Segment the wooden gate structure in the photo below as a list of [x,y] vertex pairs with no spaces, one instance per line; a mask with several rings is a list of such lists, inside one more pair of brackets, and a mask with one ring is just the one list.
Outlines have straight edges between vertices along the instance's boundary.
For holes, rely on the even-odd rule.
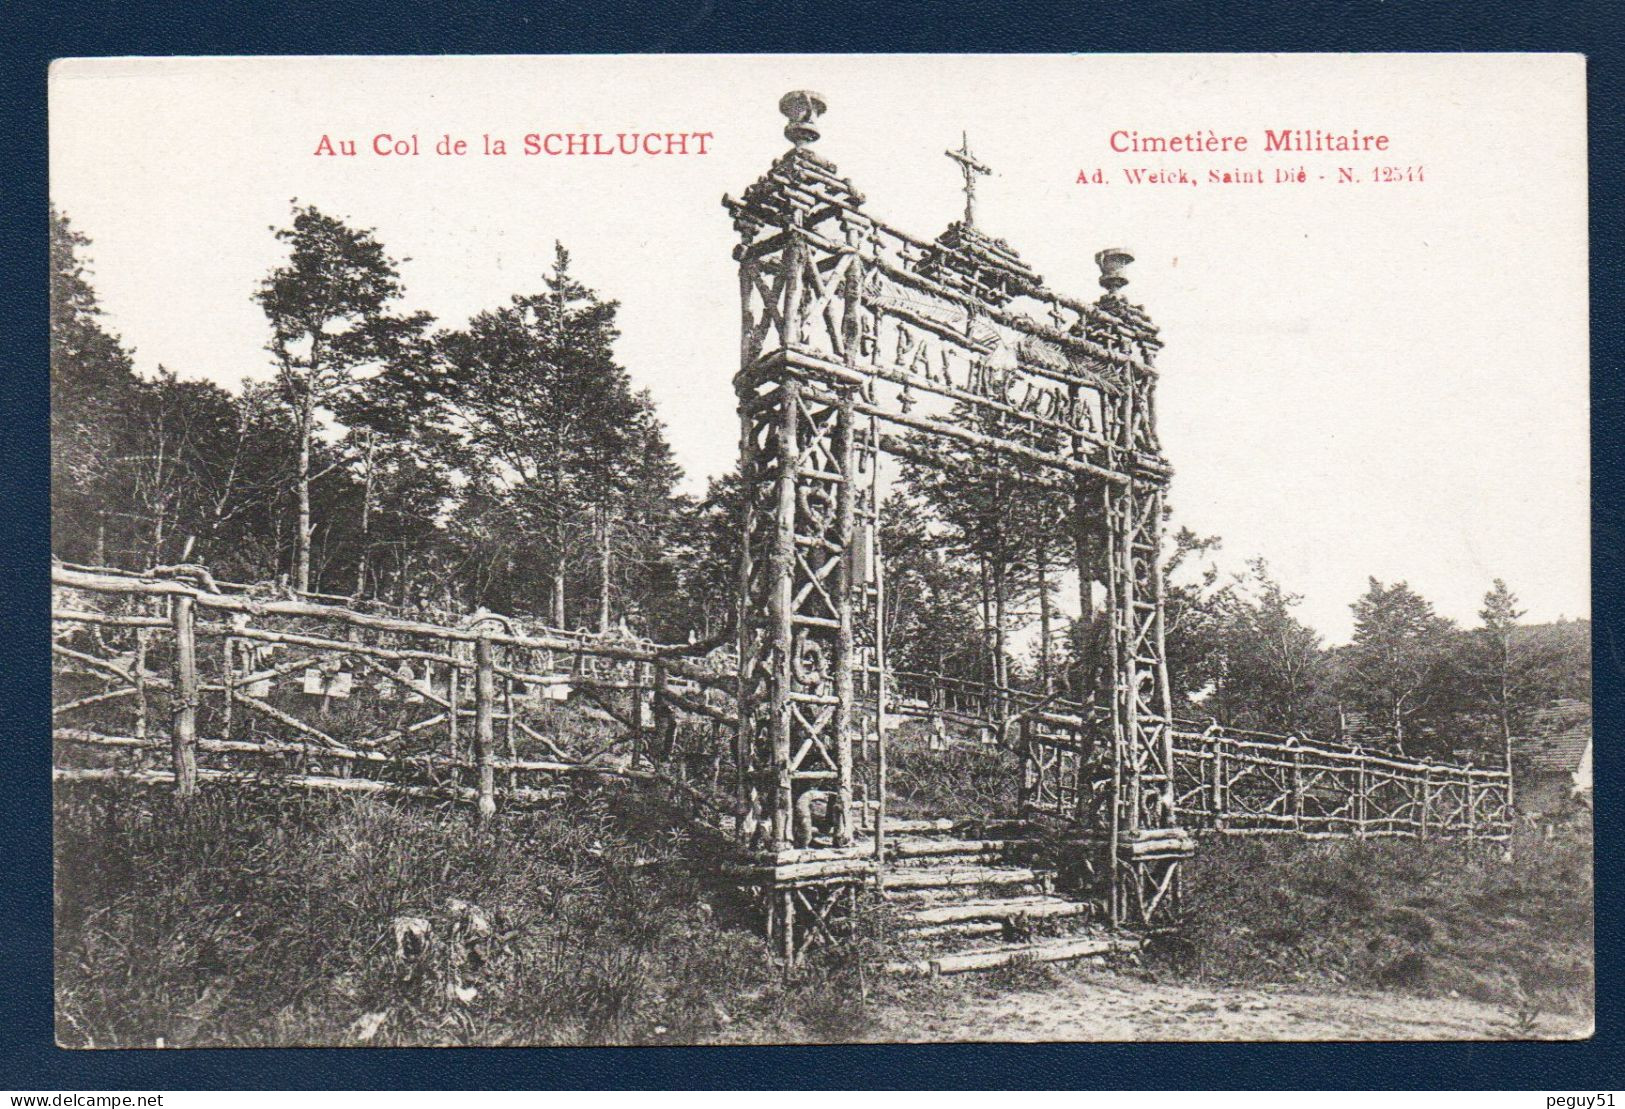
[[[796,90],[779,102],[792,148],[738,198],[723,197],[736,229],[742,314],[741,363],[736,377],[746,504],[740,572],[738,777],[742,836],[758,851],[758,871],[789,953],[799,920],[821,928],[838,900],[875,866],[874,853],[854,847],[852,736],[856,714],[854,670],[865,639],[885,666],[883,645],[872,642],[880,590],[874,570],[881,456],[898,453],[925,465],[952,465],[931,443],[949,441],[974,449],[1018,479],[1069,495],[1083,598],[1097,581],[1105,586],[1105,650],[1098,669],[1105,735],[1074,729],[1068,741],[1109,749],[1110,796],[1101,825],[1089,830],[1110,872],[1111,921],[1150,929],[1177,918],[1181,864],[1194,842],[1177,820],[1159,545],[1164,492],[1171,474],[1155,433],[1157,328],[1122,295],[1130,253],[1112,247],[1095,253],[1104,294],[1089,303],[1050,289],[1011,246],[975,223],[975,178],[989,172],[964,145],[949,154],[965,174],[966,212],[933,240],[918,239],[867,212],[864,195],[813,149],[826,103],[818,93]],[[820,804],[827,810],[831,847],[811,850],[797,830]],[[1043,766],[1063,756],[1032,731],[1028,758]]]
[[[862,194],[812,149],[825,103],[815,92],[790,92],[780,103],[792,148],[739,198],[723,197],[740,237],[741,363],[737,376],[744,496],[736,652],[538,626],[500,616],[352,608],[335,598],[218,582],[196,566],[135,572],[54,564],[53,646],[56,779],[171,783],[183,798],[207,781],[229,788],[290,787],[401,795],[471,804],[482,819],[510,806],[549,802],[582,781],[631,780],[677,789],[739,838],[738,881],[760,894],[770,934],[787,962],[826,937],[864,887],[967,883],[889,864],[932,855],[985,861],[994,844],[948,820],[902,821],[977,838],[936,843],[885,839],[887,717],[915,716],[991,732],[1023,753],[1020,817],[1060,821],[1053,871],[1086,876],[1070,905],[1044,896],[916,913],[925,926],[954,911],[979,929],[1041,910],[1144,934],[1178,922],[1182,862],[1194,852],[1197,834],[1449,838],[1505,844],[1513,823],[1510,773],[1174,719],[1165,651],[1160,524],[1170,471],[1155,434],[1157,328],[1124,298],[1126,250],[1096,252],[1103,295],[1088,303],[1052,291],[1011,246],[975,225],[974,178],[987,171],[965,145],[947,152],[966,175],[966,212],[933,240],[918,239],[869,215]],[[1082,613],[1092,650],[1083,701],[887,667],[879,522],[884,457],[961,472],[966,459],[1052,492],[1069,505]],[[709,784],[684,770],[677,717],[703,729]],[[554,710],[567,701],[588,710],[579,734],[564,735]],[[1049,877],[1010,866],[967,876],[1036,882],[1049,894]],[[852,747],[859,731],[878,739],[860,781]],[[1094,940],[1065,941],[1045,958],[1106,949]],[[959,967],[994,965],[1009,949],[961,956]],[[730,764],[736,795],[726,804],[713,793]]]

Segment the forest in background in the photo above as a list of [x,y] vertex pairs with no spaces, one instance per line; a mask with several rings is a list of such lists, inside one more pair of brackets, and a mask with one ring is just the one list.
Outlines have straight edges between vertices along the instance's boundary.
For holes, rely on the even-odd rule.
[[[60,560],[134,570],[197,563],[222,580],[283,582],[288,589],[422,610],[506,612],[560,627],[631,631],[665,641],[722,641],[730,633],[737,570],[737,475],[712,477],[703,496],[687,495],[652,397],[615,358],[617,304],[575,280],[563,245],[535,286],[456,325],[402,309],[404,269],[372,232],[297,202],[285,227],[270,231],[286,248],[285,260],[244,292],[265,315],[265,372],[232,391],[193,375],[220,367],[165,367],[140,375],[130,350],[105,325],[92,282],[90,243],[61,212],[51,215],[51,397],[53,549]],[[1299,601],[1258,557],[1238,576],[1216,568],[1220,539],[1177,528],[1169,536],[1168,649],[1180,715],[1262,730],[1354,739],[1413,755],[1452,756],[1494,766],[1535,711],[1561,697],[1590,701],[1590,621],[1526,625],[1513,588],[1489,581],[1478,625],[1461,627],[1404,582],[1377,581],[1351,601],[1356,627],[1350,644],[1330,647],[1295,614]],[[948,471],[906,461],[881,511],[892,667],[1079,694],[1095,679],[1082,672],[1095,631],[1065,615],[1058,596],[1079,545],[1064,494],[1020,483],[1006,461],[954,447]],[[992,416],[961,410],[955,418],[980,425]]]

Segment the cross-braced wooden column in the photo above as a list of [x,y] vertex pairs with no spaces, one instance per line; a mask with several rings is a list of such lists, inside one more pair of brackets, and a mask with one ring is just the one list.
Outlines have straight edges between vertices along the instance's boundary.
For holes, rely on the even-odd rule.
[[1105,575],[1111,632],[1109,653],[1112,676],[1113,804],[1110,818],[1113,923],[1152,927],[1177,920],[1181,863],[1195,848],[1189,832],[1178,826],[1174,797],[1171,695],[1165,647],[1161,528],[1168,471],[1155,430],[1153,361],[1158,343],[1149,324],[1118,292],[1127,282],[1120,271],[1133,257],[1117,249],[1097,254],[1106,294],[1098,303],[1101,315],[1089,333],[1098,343],[1144,359],[1123,372],[1122,387],[1105,408],[1107,436],[1116,469],[1129,480],[1105,485],[1103,493],[1106,524]]
[[852,773],[854,570],[852,559],[859,497],[854,406],[862,378],[842,371],[858,346],[860,264],[855,243],[867,231],[859,195],[810,149],[823,103],[814,93],[791,93],[781,103],[794,147],[735,206],[743,318],[742,365],[735,381],[742,424],[742,461],[746,507],[741,573],[739,770],[745,839],[760,850],[805,846],[816,830],[827,830],[833,847],[847,846],[852,838]]
[[743,844],[753,852],[755,880],[765,892],[768,926],[788,963],[810,943],[830,936],[872,865],[853,851],[854,623],[859,589],[857,555],[860,433],[855,409],[865,377],[853,368],[861,343],[862,264],[858,255],[873,228],[860,209],[863,199],[830,163],[811,153],[824,103],[815,93],[792,92],[779,103],[793,147],[738,201],[724,198],[740,233],[741,365],[735,380],[742,429],[741,458],[745,505],[740,580],[737,762]]
[[[948,153],[966,172],[966,215],[929,243],[871,218],[851,183],[811,150],[825,106],[818,94],[794,91],[780,101],[792,147],[739,199],[723,198],[738,231],[742,322],[741,365],[737,375],[745,504],[740,586],[738,758],[742,840],[753,851],[749,883],[767,890],[771,926],[791,959],[814,933],[827,932],[845,893],[874,869],[874,856],[853,845],[851,738],[862,588],[857,541],[864,493],[878,495],[859,461],[883,449],[953,469],[948,452],[920,439],[977,447],[1028,483],[1077,494],[1081,598],[1087,608],[1094,580],[1108,586],[1100,706],[1065,727],[1064,743],[1029,722],[1029,803],[1085,825],[1079,844],[1110,845],[1110,871],[1114,921],[1153,924],[1168,919],[1177,900],[1178,860],[1188,854],[1188,836],[1174,824],[1169,691],[1164,659],[1159,541],[1163,491],[1169,472],[1156,441],[1151,360],[1160,343],[1152,321],[1118,295],[1125,252],[1099,254],[1107,295],[1091,306],[1054,293],[1009,244],[975,225],[974,177],[988,171],[964,145]],[[998,413],[992,434],[966,425],[970,413]],[[903,440],[878,435],[880,423],[907,430]],[[1110,790],[1096,753],[1110,747]],[[1090,735],[1109,718],[1109,744]],[[916,415],[916,390],[930,403]]]

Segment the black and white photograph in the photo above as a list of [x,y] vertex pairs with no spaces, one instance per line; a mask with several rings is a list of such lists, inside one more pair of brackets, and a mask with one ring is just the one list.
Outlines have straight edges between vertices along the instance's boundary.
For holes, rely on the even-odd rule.
[[1136,1041],[1578,1040],[1592,1036],[1595,1001],[1585,58],[1572,54],[782,55],[60,58],[49,71],[51,619],[55,1037],[61,1048],[548,1046]]

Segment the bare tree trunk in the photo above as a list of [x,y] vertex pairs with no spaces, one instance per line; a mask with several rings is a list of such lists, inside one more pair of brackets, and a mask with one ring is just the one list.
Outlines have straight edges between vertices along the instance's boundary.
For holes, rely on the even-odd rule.
[[369,430],[366,434],[366,446],[364,458],[364,476],[363,499],[360,527],[361,533],[354,595],[361,598],[366,592],[370,543],[370,519],[374,487],[375,435]]
[[1500,654],[1498,704],[1503,742],[1509,754],[1508,761],[1509,767],[1512,734],[1510,724],[1510,633],[1503,633],[1499,640]]
[[1075,517],[1074,558],[1077,575],[1079,609],[1078,624],[1073,635],[1074,649],[1077,653],[1074,690],[1081,703],[1092,703],[1095,691],[1095,664],[1094,649],[1095,627],[1093,607],[1093,563],[1090,557],[1090,545],[1081,520]]
[[1085,486],[1081,481],[1073,502],[1074,557],[1078,578],[1079,626],[1074,637],[1077,651],[1077,688],[1079,700],[1092,704],[1103,689],[1101,669],[1106,652],[1101,641],[1106,633],[1104,613],[1097,609],[1094,593],[1094,581],[1103,578],[1101,562],[1104,557],[1104,542],[1090,527],[1091,513],[1090,494],[1092,487]]
[[610,630],[611,610],[610,600],[611,552],[611,542],[609,512],[602,509],[599,514],[600,519],[599,536],[600,587],[598,625],[600,633],[606,633]]
[[311,557],[310,542],[312,533],[310,488],[311,476],[311,440],[313,429],[313,411],[308,395],[301,403],[299,421],[298,486],[298,516],[296,532],[296,558],[295,589],[301,592],[309,592],[311,585]]
[[1512,731],[1510,725],[1510,632],[1501,637],[1500,700],[1500,715],[1503,738],[1504,765],[1507,775],[1506,800],[1509,811],[1514,807],[1516,800],[1512,778],[1513,770],[1513,752]]
[[165,526],[165,510],[161,504],[154,516],[151,553],[148,562],[148,566],[156,566],[166,564],[163,555],[163,547],[166,539]]
[[991,606],[988,563],[984,556],[978,555],[980,599],[981,637],[984,657],[990,656],[993,640]]
[[555,628],[565,628],[565,590],[566,560],[563,539],[563,530],[560,526],[555,528],[555,548],[553,558],[551,609],[551,622]]

